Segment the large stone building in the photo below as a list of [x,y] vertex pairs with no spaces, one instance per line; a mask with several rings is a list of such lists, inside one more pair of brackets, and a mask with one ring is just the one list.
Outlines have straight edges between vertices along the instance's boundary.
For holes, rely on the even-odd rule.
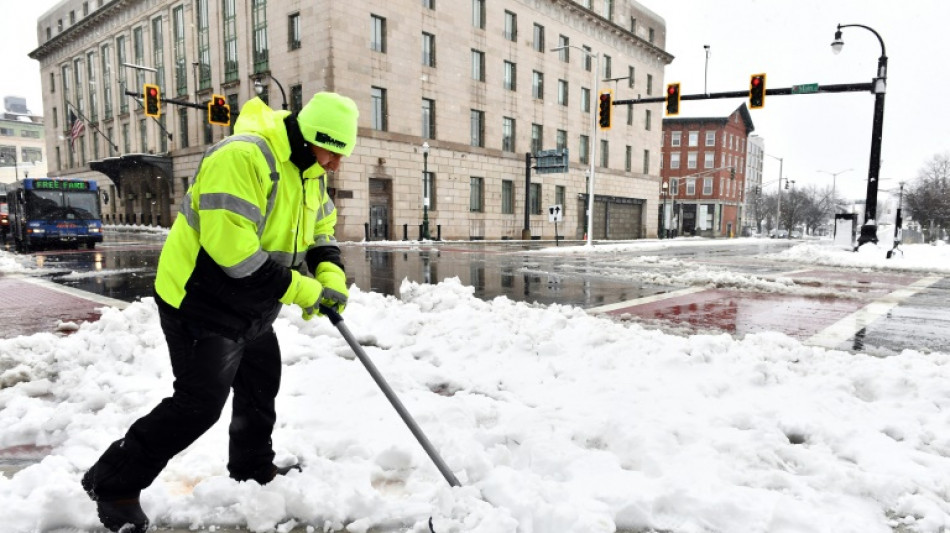
[[3,102],[3,111],[0,115],[0,185],[0,190],[4,190],[11,184],[26,177],[45,177],[47,173],[44,124],[41,116],[28,110],[24,97],[5,96]]
[[748,108],[744,103],[726,116],[707,116],[667,118],[663,120],[663,157],[661,199],[665,202],[661,211],[661,226],[668,235],[692,235],[708,237],[734,237],[742,226],[743,204],[745,200],[746,164],[748,137],[754,128]]
[[[41,63],[45,115],[53,132],[47,139],[51,170],[62,176],[98,178],[105,191],[103,209],[108,221],[169,224],[206,147],[229,133],[228,128],[208,125],[206,111],[186,104],[206,104],[213,94],[224,95],[234,112],[259,91],[272,107],[296,110],[315,92],[328,89],[353,97],[361,110],[358,148],[329,182],[339,214],[338,238],[344,240],[417,238],[423,215],[423,174],[427,171],[430,194],[428,209],[432,236],[456,239],[522,238],[527,191],[531,237],[554,238],[546,207],[561,203],[565,209],[560,234],[580,238],[585,228],[586,170],[596,151],[594,238],[638,238],[656,235],[661,119],[661,103],[615,109],[612,129],[591,133],[598,91],[611,88],[618,99],[661,95],[664,66],[673,59],[665,50],[664,20],[631,0],[366,0],[351,2],[283,0],[65,0],[37,20],[38,46],[30,55]],[[557,148],[569,150],[570,167],[566,173],[532,174],[526,187],[526,153]],[[159,120],[144,116],[140,100],[125,92],[141,93],[144,83],[158,84],[165,99]],[[88,125],[70,149],[71,111]]]

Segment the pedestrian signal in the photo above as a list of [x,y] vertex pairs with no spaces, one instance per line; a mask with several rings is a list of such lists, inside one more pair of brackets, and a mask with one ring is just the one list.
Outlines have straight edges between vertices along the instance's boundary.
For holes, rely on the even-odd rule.
[[144,84],[143,88],[144,100],[145,114],[150,117],[158,118],[161,114],[160,97],[160,91],[157,85],[150,84]]
[[672,83],[667,85],[666,115],[671,116],[679,115],[680,93],[680,83]]
[[752,75],[750,81],[750,91],[749,95],[750,101],[749,109],[758,109],[764,107],[764,102],[766,94],[766,74],[760,74]]
[[228,126],[230,125],[230,108],[226,101],[224,96],[218,95],[212,95],[212,97],[208,104],[208,121],[212,124]]
[[599,107],[598,122],[600,129],[605,130],[610,129],[611,125],[612,101],[612,90],[605,90],[600,92],[599,97]]

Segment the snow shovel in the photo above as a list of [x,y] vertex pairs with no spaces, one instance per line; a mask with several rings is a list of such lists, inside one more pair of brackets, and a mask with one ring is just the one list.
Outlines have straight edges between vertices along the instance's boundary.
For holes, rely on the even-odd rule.
[[328,317],[332,324],[336,327],[360,360],[420,444],[451,487],[461,487],[460,483],[438,453],[402,403],[344,323],[341,315],[334,309],[320,304],[320,311]]

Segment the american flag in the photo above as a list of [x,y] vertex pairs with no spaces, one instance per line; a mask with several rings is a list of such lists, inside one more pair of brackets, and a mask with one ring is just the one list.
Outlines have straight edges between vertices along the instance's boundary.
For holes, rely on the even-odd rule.
[[70,110],[69,117],[71,125],[70,135],[70,147],[72,148],[74,142],[76,138],[80,136],[85,130],[84,122],[80,119]]

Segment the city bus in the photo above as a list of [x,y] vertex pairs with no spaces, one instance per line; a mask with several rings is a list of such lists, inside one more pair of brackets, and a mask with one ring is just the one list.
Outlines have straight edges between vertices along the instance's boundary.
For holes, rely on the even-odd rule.
[[13,190],[7,192],[7,202],[10,232],[16,252],[26,252],[38,249],[58,247],[78,247],[82,245],[92,250],[103,238],[98,186],[94,180],[43,178],[26,178],[18,182]]

